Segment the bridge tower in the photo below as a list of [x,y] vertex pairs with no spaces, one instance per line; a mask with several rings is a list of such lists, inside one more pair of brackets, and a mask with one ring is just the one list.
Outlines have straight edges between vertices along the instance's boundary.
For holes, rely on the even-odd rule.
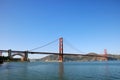
[[59,62],[63,62],[63,38],[61,38],[63,37],[59,38]]
[[104,57],[106,61],[108,60],[107,49],[104,49]]

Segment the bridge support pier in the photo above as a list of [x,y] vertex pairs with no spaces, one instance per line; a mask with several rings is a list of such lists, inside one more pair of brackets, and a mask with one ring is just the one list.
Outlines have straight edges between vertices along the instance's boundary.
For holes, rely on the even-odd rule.
[[2,56],[2,52],[0,50],[0,56]]
[[59,62],[63,62],[63,38],[59,38]]
[[10,61],[12,58],[12,50],[10,48],[8,51],[8,57]]
[[25,54],[24,59],[24,61],[28,61],[28,51],[27,51],[23,54]]

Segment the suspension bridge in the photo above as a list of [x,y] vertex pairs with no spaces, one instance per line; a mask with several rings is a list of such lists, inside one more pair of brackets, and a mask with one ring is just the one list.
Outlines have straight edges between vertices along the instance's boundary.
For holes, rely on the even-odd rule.
[[[6,50],[0,50],[0,54],[2,55],[2,53],[7,53],[8,55],[8,57],[11,61],[13,58],[13,56],[18,55],[22,56],[23,60],[22,58],[22,61],[28,61],[29,59],[28,58],[28,54],[49,54],[58,55],[58,60],[59,62],[63,62],[63,56],[66,55],[72,56],[70,55],[79,56],[89,56],[98,57],[102,57],[105,59],[103,60],[108,60],[107,51],[108,50],[104,49],[104,54],[100,55],[95,55],[83,54],[69,53],[64,53],[63,50],[64,49],[63,46],[63,38],[62,37],[58,39],[49,43],[39,47],[31,49],[31,50],[24,51],[10,50],[12,49]],[[59,39],[59,52],[58,53],[54,52],[35,52],[32,50],[35,50],[49,45],[55,42],[56,41],[58,41]]]

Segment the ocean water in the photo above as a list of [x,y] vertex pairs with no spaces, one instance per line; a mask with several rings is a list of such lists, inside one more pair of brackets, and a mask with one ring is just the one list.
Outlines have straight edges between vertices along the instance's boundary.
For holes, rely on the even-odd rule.
[[109,61],[105,62],[66,62],[62,63],[54,62],[12,62],[8,63],[0,64],[0,80],[120,80],[120,61]]

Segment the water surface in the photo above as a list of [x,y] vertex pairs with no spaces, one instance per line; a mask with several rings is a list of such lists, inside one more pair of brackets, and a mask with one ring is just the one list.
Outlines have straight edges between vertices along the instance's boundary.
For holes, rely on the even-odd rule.
[[62,63],[52,62],[15,62],[5,63],[1,65],[0,66],[0,80],[120,80],[120,61],[115,61],[111,62],[107,61],[109,62],[66,62]]

